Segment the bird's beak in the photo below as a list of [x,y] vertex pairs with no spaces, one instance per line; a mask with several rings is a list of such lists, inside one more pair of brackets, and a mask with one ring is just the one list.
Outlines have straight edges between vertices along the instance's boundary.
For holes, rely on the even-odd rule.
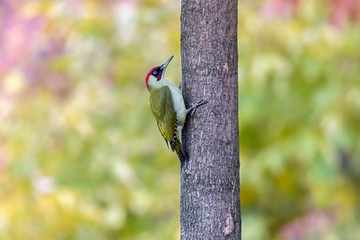
[[165,71],[168,65],[174,56],[172,56],[162,64],[160,68],[162,71],[163,73]]

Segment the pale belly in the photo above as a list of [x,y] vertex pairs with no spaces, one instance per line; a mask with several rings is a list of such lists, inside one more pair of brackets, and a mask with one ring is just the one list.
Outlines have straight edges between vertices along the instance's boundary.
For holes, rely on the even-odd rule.
[[171,88],[172,95],[173,97],[174,107],[177,114],[178,124],[178,131],[181,131],[185,122],[186,116],[186,109],[182,94],[177,86],[175,88]]

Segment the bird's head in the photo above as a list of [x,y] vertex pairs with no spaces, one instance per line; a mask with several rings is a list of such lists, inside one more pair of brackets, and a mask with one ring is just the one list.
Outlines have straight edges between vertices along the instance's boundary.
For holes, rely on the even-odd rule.
[[161,82],[163,78],[164,80],[164,74],[167,67],[170,62],[174,56],[172,56],[167,60],[160,66],[154,67],[150,69],[146,76],[145,80],[148,91],[149,91],[149,86],[151,87],[155,87],[158,85],[162,85]]

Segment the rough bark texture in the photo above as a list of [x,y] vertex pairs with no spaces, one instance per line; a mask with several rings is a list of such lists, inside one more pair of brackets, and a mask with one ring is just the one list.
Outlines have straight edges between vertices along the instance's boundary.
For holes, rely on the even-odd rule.
[[238,91],[237,16],[237,0],[182,0],[181,13],[181,45],[183,88],[183,93],[187,107],[201,99],[207,100],[210,102],[198,108],[194,114],[188,118],[182,133],[182,140],[190,159],[189,165],[181,170],[181,240],[193,240],[226,239],[237,240],[241,239],[240,189],[239,184],[239,144],[238,121]]

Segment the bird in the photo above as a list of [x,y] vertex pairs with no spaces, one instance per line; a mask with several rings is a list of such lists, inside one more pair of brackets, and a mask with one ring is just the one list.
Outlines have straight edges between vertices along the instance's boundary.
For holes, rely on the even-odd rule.
[[187,164],[189,159],[183,145],[179,139],[179,135],[185,123],[186,118],[188,114],[194,114],[195,110],[200,106],[207,103],[208,101],[201,100],[197,102],[190,107],[186,108],[183,96],[181,90],[181,83],[177,86],[172,82],[165,78],[165,70],[174,56],[172,56],[161,65],[151,68],[148,72],[145,78],[146,86],[150,96],[150,104],[151,110],[156,120],[156,123],[160,132],[166,143],[168,148],[170,143],[171,150],[176,152],[177,155],[180,160],[181,168]]

